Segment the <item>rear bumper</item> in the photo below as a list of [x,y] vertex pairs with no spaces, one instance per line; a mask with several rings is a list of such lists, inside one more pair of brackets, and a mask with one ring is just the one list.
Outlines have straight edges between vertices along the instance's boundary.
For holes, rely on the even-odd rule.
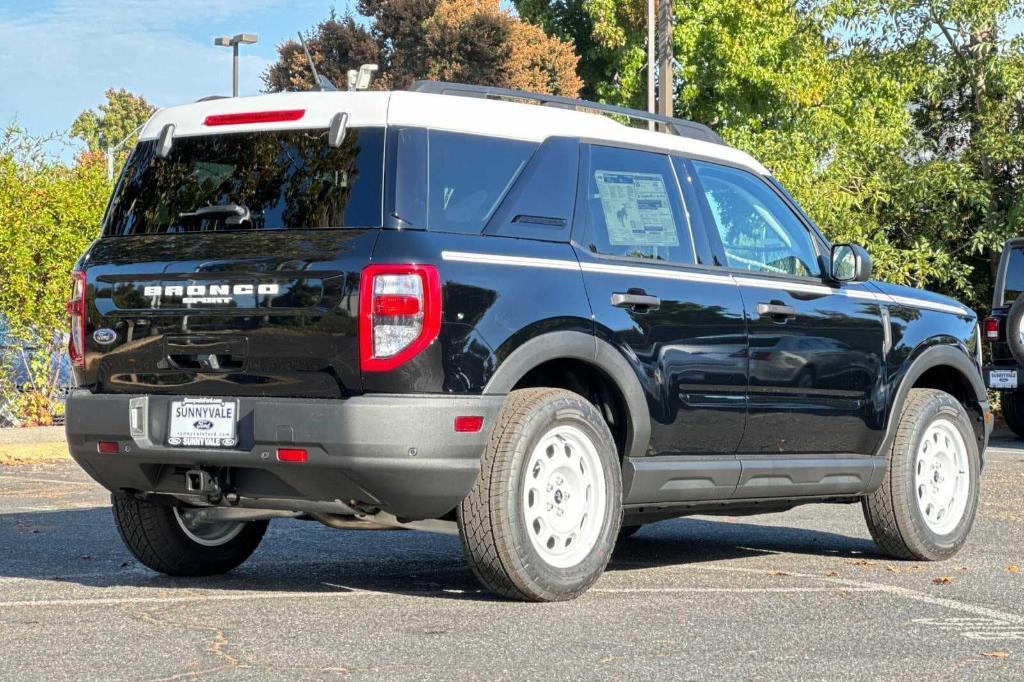
[[[376,507],[404,519],[437,518],[454,508],[470,491],[479,470],[480,460],[490,429],[505,397],[499,396],[373,395],[340,400],[261,398],[238,398],[238,446],[230,449],[175,448],[165,445],[172,396],[155,395],[145,396],[95,394],[79,390],[68,396],[66,430],[70,454],[94,479],[109,490],[172,495],[186,493],[184,470],[196,467],[229,469],[231,486],[251,507],[263,498],[278,507],[290,500]],[[456,433],[454,418],[463,415],[483,415],[484,427],[477,433]],[[278,462],[277,447],[302,447],[309,453],[306,463]],[[131,432],[129,407],[133,398],[145,400],[144,428]],[[119,454],[99,454],[98,441],[118,441]]]

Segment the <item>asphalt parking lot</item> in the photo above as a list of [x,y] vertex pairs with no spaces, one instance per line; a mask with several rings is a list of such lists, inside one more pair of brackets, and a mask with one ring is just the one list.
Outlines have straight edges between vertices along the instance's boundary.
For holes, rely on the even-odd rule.
[[235,573],[210,579],[169,579],[142,568],[124,549],[111,522],[108,497],[68,460],[0,468],[0,677],[24,680],[65,678],[179,680],[199,678],[607,679],[967,677],[1020,680],[1024,673],[1024,444],[999,437],[989,453],[979,517],[967,549],[952,561],[940,564],[896,563],[878,555],[856,506],[807,506],[780,515],[740,518],[695,518],[653,524],[619,545],[608,571],[592,591],[575,602],[539,605],[501,602],[480,591],[464,562],[457,538],[407,531],[339,531],[299,520],[275,521],[256,555]]

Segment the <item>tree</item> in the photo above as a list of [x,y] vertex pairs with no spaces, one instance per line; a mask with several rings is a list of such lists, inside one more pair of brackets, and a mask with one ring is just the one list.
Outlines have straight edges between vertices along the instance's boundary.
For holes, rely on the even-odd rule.
[[[346,71],[369,61],[382,67],[374,87],[400,89],[421,78],[448,80],[533,90],[575,96],[582,84],[575,71],[578,60],[570,42],[548,36],[536,27],[519,20],[501,8],[496,0],[359,0],[358,11],[371,20],[366,28],[352,16],[339,16],[334,13],[311,30],[307,44],[318,69],[339,85],[344,84]],[[279,46],[279,59],[263,76],[269,91],[312,89],[311,72],[298,43],[290,41]]]
[[[753,154],[777,175],[833,239],[857,241],[870,247],[880,278],[939,289],[982,309],[989,303],[993,263],[1002,239],[1021,230],[1021,159],[1024,70],[1021,39],[1009,43],[1000,37],[1008,18],[1021,15],[1020,0],[675,0],[673,42],[676,61],[674,114],[710,124],[730,143]],[[605,101],[644,107],[646,0],[515,1],[521,14],[554,35],[574,39],[584,55],[584,91]]]
[[[121,143],[149,119],[156,109],[144,97],[135,95],[124,89],[111,89],[106,90],[106,103],[99,105],[96,110],[87,110],[80,113],[71,126],[70,135],[85,142],[87,151],[105,153],[108,149]],[[126,143],[122,149],[130,149],[132,144]]]
[[915,64],[919,75],[908,103],[916,133],[909,150],[915,182],[906,187],[907,207],[893,206],[886,217],[905,228],[929,234],[955,254],[964,269],[963,294],[973,293],[976,306],[988,306],[1002,241],[1020,234],[1024,223],[1024,168],[1020,165],[1024,154],[1024,40],[1005,38],[1008,20],[1024,16],[1024,5],[1018,0],[913,0],[857,2],[846,0],[830,7],[851,33],[850,43],[876,54],[897,54]]
[[69,167],[46,155],[45,140],[33,138],[15,126],[9,126],[0,137],[0,283],[0,316],[6,327],[8,351],[1,359],[4,371],[0,377],[7,377],[12,364],[17,363],[29,369],[28,392],[18,393],[22,415],[32,421],[45,422],[56,391],[60,357],[64,351],[63,330],[67,327],[65,305],[70,292],[69,271],[96,234],[110,190],[102,161],[81,162]]

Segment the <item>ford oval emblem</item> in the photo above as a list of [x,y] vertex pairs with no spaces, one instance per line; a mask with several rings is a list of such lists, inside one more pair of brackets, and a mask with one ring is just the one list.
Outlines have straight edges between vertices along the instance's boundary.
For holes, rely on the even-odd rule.
[[107,328],[96,329],[93,335],[93,338],[95,342],[101,345],[108,345],[114,342],[117,338],[117,334],[114,330]]
[[208,420],[198,420],[194,422],[193,427],[198,430],[204,431],[209,430],[214,426],[213,422]]

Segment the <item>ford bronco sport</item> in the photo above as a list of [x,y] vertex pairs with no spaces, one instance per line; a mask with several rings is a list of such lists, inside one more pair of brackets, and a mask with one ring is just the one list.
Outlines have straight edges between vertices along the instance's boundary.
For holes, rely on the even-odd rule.
[[[423,82],[408,91],[295,93],[202,102],[159,110],[148,122],[117,183],[98,237],[73,270],[70,350],[79,387],[67,401],[67,434],[71,454],[112,495],[114,519],[127,546],[144,565],[174,576],[227,572],[250,556],[274,517],[314,519],[337,528],[417,528],[458,534],[475,575],[491,590],[516,600],[560,600],[579,596],[601,575],[618,538],[644,524],[684,515],[772,513],[806,503],[860,503],[873,536],[888,555],[937,561],[957,553],[972,526],[991,421],[982,377],[978,318],[957,302],[928,292],[871,281],[869,255],[857,245],[832,244],[765,168],[702,125],[603,105],[490,88]],[[635,117],[661,130],[633,128],[606,114]]]

